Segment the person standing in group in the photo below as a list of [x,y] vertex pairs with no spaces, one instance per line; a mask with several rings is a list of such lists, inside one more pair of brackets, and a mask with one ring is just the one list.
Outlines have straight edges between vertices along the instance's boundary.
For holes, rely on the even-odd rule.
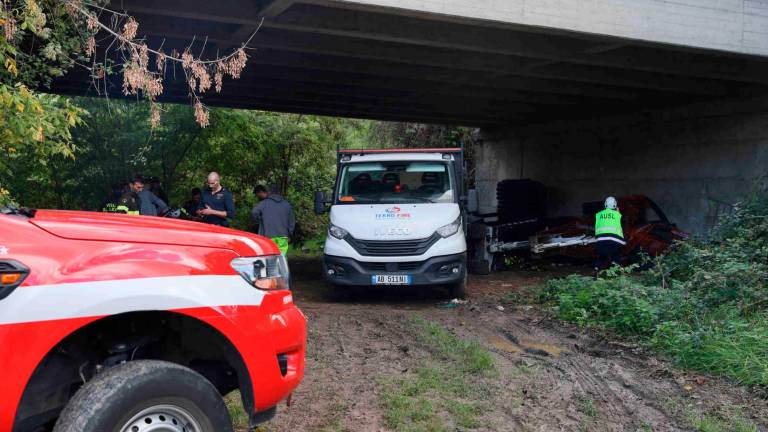
[[202,192],[200,188],[194,187],[196,188],[191,189],[191,194],[190,192],[191,199],[184,203],[183,208],[186,213],[186,217],[192,220],[198,221],[202,219],[197,215],[197,213],[201,206],[202,196]]
[[126,213],[128,208],[121,208],[119,205],[120,200],[125,192],[128,190],[128,185],[125,183],[113,183],[111,186],[111,190],[109,195],[105,201],[101,204],[99,211],[103,212],[114,213]]
[[605,210],[598,212],[595,217],[595,233],[597,240],[596,246],[597,252],[597,258],[595,266],[595,277],[596,279],[600,271],[609,267],[615,263],[619,263],[619,254],[622,247],[626,244],[621,223],[622,216],[618,208],[617,200],[613,197],[608,197],[605,201]]
[[141,206],[140,199],[138,194],[144,189],[144,178],[140,175],[135,175],[128,184],[129,188],[119,199],[117,208],[122,212],[132,215],[140,215]]
[[251,214],[254,221],[259,224],[258,234],[272,239],[276,244],[284,256],[288,254],[290,239],[293,235],[296,223],[295,216],[292,206],[280,195],[276,193],[269,193],[263,185],[259,185],[254,188],[255,194],[260,202],[252,209]]
[[146,188],[144,188],[137,193],[139,199],[140,209],[140,214],[146,216],[161,216],[167,212],[169,208],[165,202],[152,192]]
[[156,177],[150,177],[148,180],[148,188],[150,192],[151,192],[166,204],[169,202],[168,197],[161,185],[160,180]]
[[235,210],[234,201],[232,193],[221,185],[221,180],[219,174],[215,172],[211,172],[207,178],[207,183],[208,187],[203,191],[201,198],[201,208],[197,211],[197,215],[201,217],[203,222],[217,225],[227,227],[229,226],[229,219],[235,218]]

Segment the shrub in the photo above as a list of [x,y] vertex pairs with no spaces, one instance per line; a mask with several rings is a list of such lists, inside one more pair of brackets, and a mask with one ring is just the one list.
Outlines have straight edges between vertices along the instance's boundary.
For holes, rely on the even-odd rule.
[[654,259],[652,269],[639,274],[615,268],[597,280],[575,275],[549,281],[542,299],[556,302],[560,318],[584,325],[600,327],[624,336],[631,336],[670,356],[681,366],[731,377],[745,384],[768,385],[768,210],[768,198],[764,190],[759,190],[735,207],[733,213],[720,221],[706,240],[694,240],[677,244],[667,255]]

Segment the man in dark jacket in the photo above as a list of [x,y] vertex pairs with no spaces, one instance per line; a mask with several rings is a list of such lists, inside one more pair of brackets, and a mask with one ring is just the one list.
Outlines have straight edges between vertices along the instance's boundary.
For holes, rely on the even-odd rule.
[[118,202],[118,208],[130,215],[139,215],[141,206],[140,200],[138,194],[144,189],[144,178],[140,175],[135,175],[128,184],[129,188],[121,197]]
[[259,185],[254,188],[255,194],[260,201],[252,210],[251,215],[255,222],[259,224],[259,234],[272,239],[276,244],[284,256],[288,254],[290,239],[294,232],[296,222],[294,212],[291,205],[281,195],[274,193],[269,193],[263,185]]
[[165,202],[148,189],[145,188],[137,193],[140,205],[140,214],[147,216],[161,216],[167,212],[169,208]]
[[183,208],[185,211],[188,219],[199,221],[203,219],[196,213],[200,209],[202,200],[202,193],[201,189],[196,187],[191,190],[191,199],[184,203]]

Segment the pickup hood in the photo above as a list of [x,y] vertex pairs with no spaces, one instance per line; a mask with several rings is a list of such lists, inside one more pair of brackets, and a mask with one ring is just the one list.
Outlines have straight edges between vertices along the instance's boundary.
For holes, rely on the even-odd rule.
[[403,240],[427,238],[434,234],[435,230],[440,227],[452,223],[460,216],[459,204],[451,203],[426,203],[424,204],[371,205],[365,204],[350,204],[334,205],[331,209],[330,219],[331,223],[346,230],[355,238],[366,240]]
[[58,237],[75,240],[101,241],[131,243],[166,244],[224,249],[232,250],[243,256],[250,256],[280,253],[271,241],[263,237],[235,230],[202,223],[147,216],[138,216],[108,213],[72,211],[38,210],[29,222]]

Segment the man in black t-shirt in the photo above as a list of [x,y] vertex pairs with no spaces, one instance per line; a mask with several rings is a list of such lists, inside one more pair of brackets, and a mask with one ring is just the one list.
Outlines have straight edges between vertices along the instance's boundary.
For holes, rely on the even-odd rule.
[[201,209],[196,213],[203,218],[202,222],[228,227],[229,223],[228,219],[235,217],[235,210],[233,197],[230,191],[222,186],[219,174],[215,172],[211,172],[208,176],[207,180],[208,188],[203,191],[201,199]]

